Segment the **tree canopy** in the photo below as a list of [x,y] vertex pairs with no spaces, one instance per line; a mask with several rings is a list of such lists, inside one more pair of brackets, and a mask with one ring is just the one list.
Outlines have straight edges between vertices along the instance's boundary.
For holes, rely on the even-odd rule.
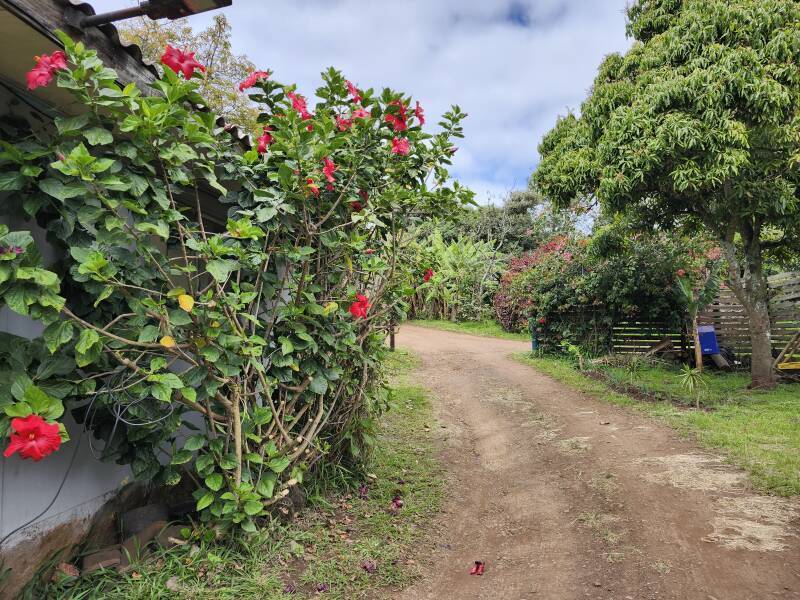
[[628,213],[642,225],[667,228],[678,226],[703,227],[720,242],[729,265],[729,283],[751,316],[754,383],[769,385],[772,379],[764,254],[770,248],[791,247],[799,241],[798,185],[800,181],[800,68],[800,3],[795,0],[638,0],[628,8],[628,33],[636,40],[627,54],[612,54],[604,60],[579,117],[572,114],[560,119],[539,145],[542,159],[533,179],[545,195],[561,206],[580,198],[597,198],[608,210]]

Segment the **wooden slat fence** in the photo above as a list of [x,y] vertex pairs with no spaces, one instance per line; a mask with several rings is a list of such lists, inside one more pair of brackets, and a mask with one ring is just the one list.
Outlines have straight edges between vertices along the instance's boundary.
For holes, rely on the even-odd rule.
[[[716,301],[698,316],[698,320],[701,325],[714,325],[720,345],[731,349],[738,355],[750,355],[749,321],[744,309],[730,289],[723,286]],[[796,332],[800,331],[800,272],[787,272],[767,278],[771,289],[770,316],[771,314],[773,347],[780,352]],[[613,329],[612,342],[613,351],[619,353],[644,353],[650,346],[666,337],[670,337],[677,348],[683,348],[688,351],[692,350],[693,344],[691,336],[675,327],[667,327],[663,324],[636,322],[619,322]]]

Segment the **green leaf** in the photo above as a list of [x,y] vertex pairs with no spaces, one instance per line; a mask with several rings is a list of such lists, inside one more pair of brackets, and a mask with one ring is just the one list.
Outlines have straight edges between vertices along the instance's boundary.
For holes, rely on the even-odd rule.
[[52,404],[62,404],[57,400],[49,396],[35,385],[29,385],[24,394],[24,399],[28,404],[33,412],[37,414],[42,415],[49,411]]
[[150,387],[150,392],[152,396],[159,400],[163,402],[171,402],[172,396],[172,388],[162,383],[158,382],[159,383],[153,383]]
[[273,472],[279,474],[286,470],[290,463],[290,457],[285,456],[273,458],[269,461],[268,466]]
[[190,314],[185,311],[178,309],[174,309],[169,311],[169,321],[171,325],[178,326],[184,326],[192,324],[192,320]]
[[164,221],[160,220],[156,223],[150,223],[146,222],[137,224],[136,229],[142,232],[156,235],[164,239],[168,239],[170,233],[169,226]]
[[272,498],[276,481],[275,475],[269,474],[264,476],[263,476],[256,486],[256,490],[258,494],[267,499]]
[[7,405],[4,409],[5,414],[9,417],[25,417],[29,415],[33,412],[31,408],[27,403],[23,402],[19,402],[13,404]]
[[191,451],[195,451],[198,450],[204,446],[206,442],[205,436],[201,434],[198,434],[188,437],[184,445],[184,449]]
[[206,486],[213,491],[218,491],[221,489],[223,482],[223,478],[221,474],[217,473],[214,473],[204,479],[204,481]]
[[241,521],[240,526],[242,530],[248,533],[255,533],[257,530],[257,528],[251,519],[249,517]]
[[87,193],[86,187],[80,183],[73,183],[65,184],[59,180],[54,178],[48,178],[39,182],[39,188],[46,194],[62,201],[72,198],[81,196]]
[[43,332],[43,338],[50,352],[53,353],[61,346],[70,342],[73,336],[73,326],[71,322],[62,320],[57,320],[49,325]]
[[25,179],[19,172],[7,172],[3,173],[0,173],[0,191],[16,191],[22,189],[25,184]]
[[237,262],[232,260],[215,259],[208,262],[206,268],[207,272],[218,282],[224,282],[230,274],[237,266]]
[[160,334],[160,331],[158,327],[153,325],[145,325],[140,332],[138,337],[138,341],[142,343],[151,343],[158,339]]
[[171,460],[171,464],[176,465],[184,464],[190,461],[193,456],[193,452],[183,449],[174,454]]
[[75,347],[76,351],[81,354],[87,354],[95,344],[99,343],[100,339],[99,335],[95,330],[86,328],[87,329],[82,329]]
[[287,338],[282,335],[279,339],[280,343],[281,341],[282,354],[285,355],[292,353],[294,350],[294,346],[292,342]]
[[249,516],[253,516],[259,514],[263,509],[263,503],[256,501],[247,501],[244,505],[244,509],[245,513]]
[[321,395],[326,393],[328,389],[328,381],[326,377],[321,374],[316,374],[312,379],[309,388],[313,393]]
[[214,494],[209,492],[202,496],[198,501],[196,506],[196,510],[200,511],[206,508],[212,504],[214,500]]
[[90,117],[89,113],[84,113],[73,117],[57,117],[55,120],[55,124],[58,130],[59,134],[64,134],[80,130],[88,124]]
[[98,127],[92,127],[83,132],[83,133],[89,144],[94,146],[108,144],[112,143],[114,140],[112,133],[104,128]]

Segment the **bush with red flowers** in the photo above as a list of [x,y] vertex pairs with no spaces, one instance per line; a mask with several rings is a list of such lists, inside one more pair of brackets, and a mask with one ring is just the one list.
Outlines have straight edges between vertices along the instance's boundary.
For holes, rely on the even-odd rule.
[[591,237],[557,236],[531,252],[510,261],[494,300],[497,319],[507,331],[526,331],[530,326],[530,319],[534,319],[542,343],[545,347],[558,348],[563,340],[579,346],[589,353],[602,353],[609,350],[612,326],[619,321],[633,319],[679,325],[683,317],[683,305],[674,283],[676,269],[690,261],[692,250],[704,247],[702,242],[667,236],[628,235],[620,222],[597,228]]
[[[363,432],[383,402],[381,360],[387,328],[407,294],[405,282],[420,270],[400,253],[417,221],[457,211],[472,196],[448,176],[453,139],[460,137],[463,114],[456,108],[444,115],[438,134],[425,133],[423,112],[407,96],[391,90],[359,89],[333,69],[324,73],[318,101],[276,81],[268,71],[257,71],[239,85],[261,108],[262,134],[250,151],[216,124],[216,115],[192,107],[205,104],[198,92],[203,67],[188,50],[166,48],[162,75],[145,95],[133,84],[120,88],[116,72],[103,66],[95,53],[61,35],[64,52],[40,59],[29,79],[38,86],[56,81],[85,110],[56,119],[51,132],[23,131],[5,142],[0,158],[0,190],[5,193],[2,209],[38,222],[64,251],[63,260],[46,269],[29,232],[0,229],[0,303],[43,324],[43,336],[29,342],[7,334],[0,337],[0,432],[8,441],[5,454],[40,460],[60,447],[55,435],[64,405],[105,441],[104,458],[130,464],[136,477],[172,486],[190,472],[201,518],[249,530],[321,460],[352,461],[368,438]],[[190,415],[206,424],[200,431],[186,431],[184,423]],[[165,464],[156,453],[166,450],[171,456]]]

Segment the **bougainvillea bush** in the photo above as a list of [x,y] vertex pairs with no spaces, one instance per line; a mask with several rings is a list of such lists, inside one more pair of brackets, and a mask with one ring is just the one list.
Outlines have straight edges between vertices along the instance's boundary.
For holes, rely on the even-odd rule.
[[590,353],[601,353],[608,350],[613,324],[623,320],[635,320],[680,325],[683,315],[683,301],[676,284],[676,273],[681,269],[689,269],[695,253],[702,253],[702,242],[666,236],[628,235],[620,223],[598,227],[591,237],[557,236],[532,252],[511,260],[494,300],[497,318],[503,327],[511,332],[528,329],[530,319],[534,319],[542,344],[556,349],[563,340],[580,346]]
[[59,117],[45,133],[4,123],[0,176],[4,210],[37,222],[64,257],[46,268],[29,231],[0,231],[0,300],[12,310],[43,324],[43,336],[30,341],[3,335],[0,433],[17,449],[16,436],[47,436],[28,455],[39,459],[58,449],[52,433],[67,406],[104,441],[103,457],[131,464],[135,477],[172,485],[189,476],[202,517],[249,530],[320,459],[342,458],[360,449],[364,429],[381,399],[380,362],[387,324],[402,304],[405,283],[417,268],[396,259],[415,223],[434,214],[453,212],[470,199],[468,191],[448,182],[447,166],[463,114],[456,108],[444,116],[436,135],[423,132],[424,111],[403,94],[360,89],[334,70],[325,72],[315,105],[293,87],[276,82],[268,71],[257,71],[240,86],[261,108],[262,131],[253,150],[243,149],[202,105],[195,72],[202,67],[189,52],[167,48],[162,75],[148,91],[116,84],[118,74],[102,65],[95,52],[62,36],[65,52],[55,60],[39,61],[30,86],[55,84],[73,94],[72,117]]

